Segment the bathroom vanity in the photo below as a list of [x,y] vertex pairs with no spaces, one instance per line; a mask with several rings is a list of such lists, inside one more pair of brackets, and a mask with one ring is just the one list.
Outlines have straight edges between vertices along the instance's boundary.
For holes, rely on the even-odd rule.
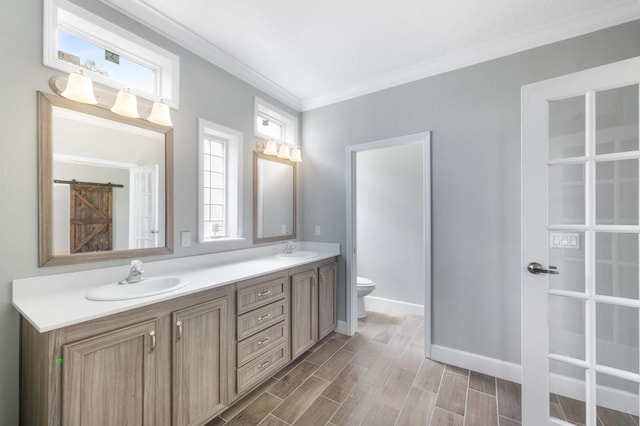
[[21,423],[25,425],[88,425],[111,424],[160,425],[202,425],[230,406],[239,398],[266,380],[336,328],[336,259],[340,245],[315,243],[311,248],[317,255],[311,258],[275,258],[272,246],[144,264],[149,276],[174,275],[186,280],[188,284],[174,291],[137,299],[110,301],[89,301],[85,295],[96,287],[126,275],[126,266],[13,281],[14,305],[21,313]]

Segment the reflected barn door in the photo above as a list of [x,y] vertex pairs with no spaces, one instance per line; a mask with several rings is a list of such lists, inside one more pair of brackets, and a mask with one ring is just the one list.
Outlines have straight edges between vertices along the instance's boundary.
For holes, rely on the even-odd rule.
[[106,251],[112,250],[112,188],[107,185],[73,184],[70,187],[70,253],[76,253]]
[[130,172],[130,217],[129,248],[132,249],[157,247],[159,234],[158,223],[158,165],[148,165],[132,168]]
[[523,425],[578,424],[589,426],[638,425],[640,375],[639,340],[640,334],[639,221],[639,101],[640,57],[522,87],[522,325]]

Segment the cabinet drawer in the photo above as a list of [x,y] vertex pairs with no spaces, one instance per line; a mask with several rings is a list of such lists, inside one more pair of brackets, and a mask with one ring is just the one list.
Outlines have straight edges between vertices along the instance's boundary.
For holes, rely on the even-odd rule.
[[287,321],[283,321],[261,332],[242,341],[238,342],[237,347],[237,365],[240,367],[249,361],[265,353],[276,346],[288,340],[287,337]]
[[237,392],[241,393],[249,388],[253,385],[264,380],[273,374],[283,366],[287,364],[289,360],[289,353],[288,346],[285,342],[245,365],[237,370]]
[[237,313],[240,314],[263,306],[285,297],[287,293],[287,280],[285,275],[272,280],[255,284],[250,282],[238,284],[237,291]]
[[287,318],[287,300],[284,299],[237,317],[237,337],[238,341],[250,336],[260,331],[264,330],[277,323]]

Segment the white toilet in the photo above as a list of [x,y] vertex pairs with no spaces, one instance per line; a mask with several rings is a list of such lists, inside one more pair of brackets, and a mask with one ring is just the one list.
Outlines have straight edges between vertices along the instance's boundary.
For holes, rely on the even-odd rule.
[[375,282],[367,278],[358,276],[357,279],[357,318],[367,318],[367,313],[365,309],[364,297],[372,292],[375,288]]

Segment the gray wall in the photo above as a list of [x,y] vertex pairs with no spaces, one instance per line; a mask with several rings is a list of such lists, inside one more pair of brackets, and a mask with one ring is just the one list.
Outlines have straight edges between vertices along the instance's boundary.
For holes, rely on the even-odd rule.
[[[640,21],[627,24],[414,82],[308,112],[303,114],[303,136],[305,163],[301,168],[303,187],[302,215],[304,219],[302,237],[306,240],[336,241],[346,245],[346,165],[345,146],[430,130],[432,131],[433,339],[436,344],[516,363],[520,360],[520,87],[525,84],[640,55]],[[340,262],[339,318],[345,320],[345,295],[344,262]],[[323,235],[315,238],[312,226],[322,225]]]
[[[37,145],[36,90],[51,92],[48,86],[48,78],[60,72],[42,66],[42,1],[7,0],[3,2],[3,11],[0,15],[0,51],[5,59],[0,67],[1,94],[0,115],[2,138],[0,146],[0,325],[0,425],[16,425],[18,420],[18,314],[11,305],[11,281],[16,278],[127,264],[126,260],[65,267],[37,268],[38,231],[37,226]],[[256,140],[253,136],[253,96],[257,95],[295,115],[300,116],[282,104],[218,68],[197,57],[104,5],[97,0],[78,0],[77,3],[95,13],[181,56],[180,111],[172,111],[174,126],[174,151],[175,241],[179,242],[179,231],[190,230],[192,234],[192,246],[188,248],[176,247],[172,258],[215,251],[211,245],[196,244],[197,228],[197,167],[198,117],[244,132],[243,168],[245,175],[243,183],[243,224],[247,240],[225,249],[251,246],[252,166],[252,153]]]
[[423,241],[423,184],[422,145],[412,144],[358,152],[356,157],[357,231],[357,274],[376,281],[376,287],[371,296],[424,305],[424,269],[420,258],[424,256]]

